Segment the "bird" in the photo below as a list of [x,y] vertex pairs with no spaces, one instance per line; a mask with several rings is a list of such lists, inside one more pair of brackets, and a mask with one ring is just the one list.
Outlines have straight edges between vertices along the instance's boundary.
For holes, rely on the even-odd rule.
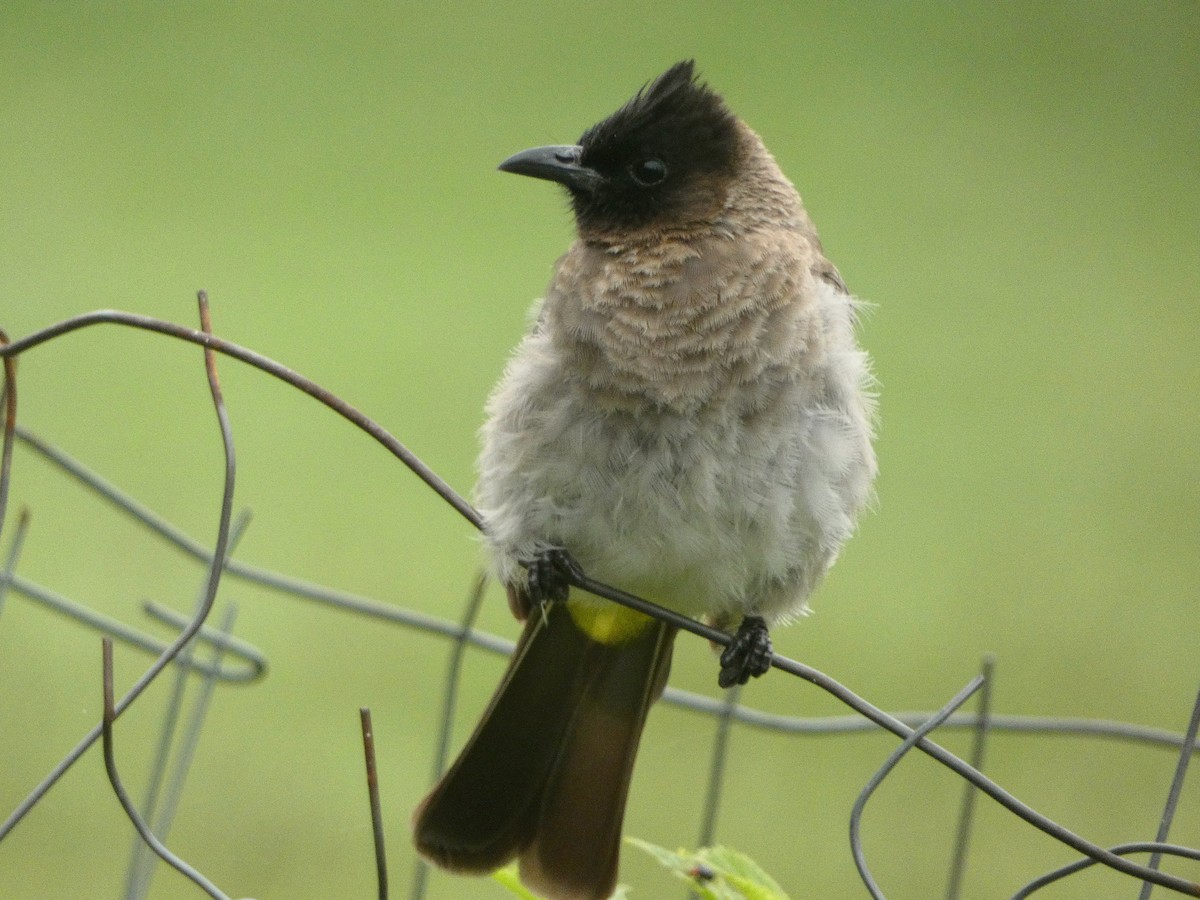
[[422,857],[451,872],[482,875],[517,859],[521,881],[531,890],[554,900],[600,900],[616,885],[623,815],[646,713],[667,684],[676,627],[571,587],[581,572],[734,634],[720,658],[719,686],[743,684],[771,667],[770,628],[807,613],[807,602],[873,498],[875,380],[855,334],[861,306],[826,255],[799,195],[760,138],[684,60],[647,83],[618,110],[585,131],[576,144],[535,147],[509,157],[499,170],[557,183],[565,188],[577,232],[486,405],[475,495],[488,562],[523,630],[498,688],[459,756],[413,813],[413,841]]

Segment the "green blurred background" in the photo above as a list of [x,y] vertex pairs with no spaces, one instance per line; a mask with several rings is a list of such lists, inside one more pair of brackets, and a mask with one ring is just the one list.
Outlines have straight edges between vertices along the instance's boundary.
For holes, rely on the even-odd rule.
[[[497,162],[527,145],[570,141],[672,62],[688,56],[764,138],[798,187],[851,289],[878,305],[862,329],[882,383],[879,503],[814,601],[816,615],[777,635],[778,649],[825,670],[886,709],[936,708],[973,674],[985,650],[997,653],[999,711],[1113,718],[1182,731],[1200,678],[1200,365],[1200,251],[1200,4],[1166,0],[1153,3],[790,4],[4,3],[0,23],[0,324],[15,337],[92,308],[115,307],[193,324],[195,289],[210,291],[216,332],[295,367],[377,418],[460,490],[469,490],[482,405],[572,229],[563,199],[549,186],[496,174]],[[219,599],[240,604],[237,633],[265,649],[273,666],[266,682],[218,692],[171,844],[234,897],[373,897],[373,871],[356,707],[375,714],[393,884],[403,897],[412,868],[407,815],[427,784],[446,643],[230,582]],[[220,366],[238,449],[237,502],[255,511],[239,559],[455,619],[479,558],[472,530],[375,444],[312,402],[255,371],[226,360]],[[214,539],[221,481],[220,445],[196,348],[107,326],[62,338],[21,358],[20,419],[207,543]],[[718,839],[752,854],[798,898],[861,897],[845,837],[853,797],[896,741],[884,735],[800,739],[736,729]],[[132,526],[28,452],[17,450],[12,503],[34,514],[20,572],[117,617],[137,623],[144,597],[189,609],[203,570]],[[100,715],[99,638],[13,596],[0,617],[0,810],[5,815]],[[1175,759],[1168,752],[1072,739],[995,736],[988,771],[1042,811],[1101,844],[1152,838]],[[131,835],[93,751],[0,846],[0,897],[117,897]],[[883,786],[865,816],[867,854],[890,897],[929,897],[941,892],[961,783],[929,760],[911,758]],[[632,792],[626,831],[670,847],[694,843],[713,721],[662,706],[652,717]],[[985,801],[973,847],[966,896],[997,898],[1073,854]],[[158,685],[117,726],[126,781],[140,793],[167,690]],[[783,714],[832,714],[840,708],[809,686],[776,674],[746,689],[745,702]],[[468,656],[456,741],[461,741],[497,679],[502,660]],[[706,646],[681,640],[673,683],[715,694],[715,666]],[[622,873],[640,899],[679,895],[679,886],[630,849]],[[1101,872],[1077,877],[1047,897],[1132,896],[1133,885]],[[1173,837],[1200,845],[1200,780],[1191,780]],[[430,897],[500,897],[499,888],[436,876]],[[118,648],[117,688],[128,687],[150,657]],[[154,897],[200,896],[172,872],[159,871]],[[482,623],[511,637],[505,604],[491,596]],[[942,740],[966,753],[966,734]]]

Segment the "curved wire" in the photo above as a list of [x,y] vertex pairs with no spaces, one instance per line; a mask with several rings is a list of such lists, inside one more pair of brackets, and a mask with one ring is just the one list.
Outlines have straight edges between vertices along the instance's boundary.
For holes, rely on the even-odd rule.
[[[449,753],[459,683],[466,646],[482,603],[487,580],[481,571],[475,580],[460,622],[459,633],[455,639],[449,661],[443,694],[443,705],[430,783],[434,783],[443,773]],[[410,896],[415,900],[421,900],[426,893],[430,865],[418,855],[414,869]]]
[[30,515],[28,508],[22,508],[18,516],[17,523],[13,539],[4,563],[3,572],[0,576],[0,613],[2,615],[7,594],[24,542],[28,530]]
[[[1154,842],[1133,842],[1112,847],[1108,852],[1118,856],[1135,853],[1152,853],[1172,855],[1196,860],[1200,860],[1200,849],[1196,849],[1177,845]],[[1024,900],[1037,890],[1070,875],[1101,862],[1092,858],[1083,858],[1052,871],[1032,881],[1012,896],[1011,900]]]
[[17,401],[16,372],[16,357],[9,349],[11,345],[7,333],[0,328],[0,354],[3,358],[4,379],[0,397],[4,404],[3,442],[0,451],[0,534],[3,533],[10,483],[13,441],[16,424]]
[[[219,522],[214,552],[203,600],[190,623],[134,684],[114,707],[113,717],[119,716],[172,661],[201,628],[212,607],[220,581],[224,561],[227,553],[236,469],[232,434],[217,375],[214,354],[206,348],[204,356],[207,379],[221,435],[224,454],[224,481]],[[16,808],[0,826],[0,841],[8,834],[91,746],[102,736],[102,723],[93,727],[84,737]],[[202,291],[198,296],[202,328],[209,329],[207,297]],[[0,352],[10,349],[15,344],[0,348]]]
[[372,720],[369,708],[363,707],[360,710],[360,723],[363,743],[376,868],[378,900],[388,900],[388,875],[380,796],[378,786],[378,776]]
[[[334,590],[297,578],[231,559],[226,561],[225,569],[227,573],[267,588],[355,613],[457,639],[460,627],[453,622],[343,591]],[[66,453],[45,441],[19,424],[15,433],[18,440],[47,460],[70,474],[101,497],[190,556],[207,565],[212,565],[213,555],[209,549]],[[465,640],[484,650],[508,655],[513,649],[513,642],[482,632],[472,631]]]
[[700,848],[712,846],[714,842],[726,762],[728,757],[731,727],[737,709],[742,687],[740,684],[727,690],[718,719],[709,768],[709,776],[702,815],[698,843]]
[[[167,651],[173,642],[165,642],[16,574],[3,576],[3,582],[17,593],[62,615],[129,646],[158,655]],[[240,659],[245,665],[212,664],[204,660],[173,657],[172,661],[178,665],[205,675],[211,675],[222,681],[237,683],[252,682],[264,677],[269,663],[261,651],[246,641],[236,638],[222,638],[218,632],[206,626],[197,631],[196,638],[206,644],[226,648],[230,654]],[[176,628],[186,628],[191,618],[149,601],[142,605],[148,615]]]
[[[1182,791],[1191,756],[1191,751],[1195,749],[1200,731],[1200,693],[1198,693],[1193,708],[1185,736],[1185,743],[1176,766],[1155,840],[1160,843],[1166,843]],[[1148,868],[1158,869],[1162,856],[1155,851],[1147,862]],[[1149,900],[1153,886],[1146,881],[1139,895],[1139,900]]]
[[0,356],[7,360],[50,340],[73,331],[99,324],[117,324],[168,335],[232,357],[282,380],[312,397],[357,426],[386,448],[450,505],[477,528],[481,527],[482,521],[478,512],[439,476],[388,431],[351,405],[306,377],[263,355],[237,344],[215,336],[207,329],[197,330],[153,317],[116,310],[98,310],[67,319],[15,341],[0,345]]
[[[951,857],[946,894],[947,900],[957,900],[961,897],[962,883],[965,874],[969,843],[974,817],[977,793],[973,785],[966,783],[963,787],[958,824],[955,830],[955,842]],[[979,726],[975,729],[969,765],[982,772],[989,729],[992,699],[994,691],[995,656],[988,654],[982,659],[981,674],[984,680],[980,692],[977,716]]]
[[113,678],[112,639],[105,636],[102,640],[103,654],[103,702],[102,735],[103,753],[106,771],[112,788],[127,816],[144,841],[165,862],[216,900],[229,900],[228,896],[222,892],[201,873],[175,854],[158,839],[142,819],[121,781],[115,758],[113,735],[113,723],[117,714],[113,700]]
[[854,862],[864,883],[874,900],[887,900],[874,879],[865,858],[861,838],[861,818],[867,802],[881,782],[895,767],[907,752],[911,749],[955,710],[969,699],[985,682],[984,675],[977,675],[946,704],[942,709],[919,728],[911,733],[889,756],[860,792],[853,806],[849,823],[850,838]]

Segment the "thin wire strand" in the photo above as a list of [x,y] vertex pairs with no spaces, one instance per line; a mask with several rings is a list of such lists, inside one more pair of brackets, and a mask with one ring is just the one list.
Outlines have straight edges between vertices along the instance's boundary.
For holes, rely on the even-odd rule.
[[[1171,826],[1182,790],[1192,753],[1197,741],[1197,736],[1200,731],[1200,693],[1198,693],[1192,711],[1185,737],[1185,741],[1173,777],[1155,840],[1158,843],[1167,843]],[[1153,852],[1147,863],[1148,869],[1157,870],[1161,862],[1161,853]],[[1153,885],[1146,881],[1141,889],[1139,900],[1149,900]]]
[[[954,847],[952,854],[946,894],[947,900],[960,900],[977,797],[977,790],[969,783],[964,783]],[[984,657],[981,666],[982,684],[979,695],[978,724],[974,732],[974,739],[969,763],[972,767],[982,772],[988,735],[994,685],[995,657],[989,654]]]
[[[1063,735],[1081,737],[1108,738],[1176,750],[1184,745],[1184,736],[1170,730],[1116,721],[1005,714],[993,714],[989,721],[990,730],[1032,734]],[[740,706],[733,716],[738,723],[777,732],[806,734],[815,736],[838,735],[849,732],[875,733],[876,723],[855,715],[836,715],[817,717],[791,716]],[[718,716],[721,711],[721,701],[707,696],[670,688],[663,694],[666,700],[707,715]],[[942,731],[978,728],[979,718],[973,711],[953,714],[941,727]],[[899,711],[891,714],[894,718],[911,728],[917,727],[926,721],[932,713],[925,711]],[[1199,746],[1192,753],[1200,753]]]
[[866,784],[853,805],[849,823],[850,838],[854,862],[865,885],[875,900],[885,900],[884,895],[873,877],[866,861],[861,839],[861,819],[867,802],[881,782],[895,767],[907,752],[933,730],[957,708],[967,701],[973,693],[980,688],[986,679],[980,674],[958,692],[945,707],[918,729],[912,732],[889,756],[884,763]]
[[[166,781],[160,807],[158,794],[163,781],[178,714],[182,707],[186,673],[179,669],[168,706],[168,714],[160,731],[162,738],[152,771],[151,787],[147,788],[141,814],[153,833],[164,843],[168,840],[181,801],[185,783],[197,750],[200,736],[218,681],[212,674],[203,676],[189,716],[181,735],[175,763]],[[135,842],[127,872],[126,896],[131,900],[139,900],[148,894],[155,870],[155,857],[146,854],[145,843]],[[235,624],[238,610],[236,604],[228,604],[218,624],[219,634],[230,634]],[[214,669],[226,649],[217,640],[212,649]],[[196,646],[192,642],[183,652],[193,654]]]
[[[164,842],[167,838],[154,821],[157,812],[160,793],[167,774],[168,761],[182,707],[187,678],[186,669],[176,666],[168,701],[159,728],[159,738],[151,765],[149,778],[140,807],[140,814],[155,835]],[[140,835],[134,835],[126,872],[125,900],[139,900],[146,895],[153,871],[152,860],[156,858]],[[195,642],[184,646],[176,660],[182,665],[191,662],[194,656]]]
[[[697,846],[703,848],[713,846],[728,753],[731,725],[741,692],[742,685],[736,685],[726,691],[723,699],[721,712],[717,719],[717,726],[714,734],[707,786]],[[700,894],[690,888],[687,893],[688,900],[700,900]]]
[[[171,662],[200,629],[212,607],[220,581],[222,567],[218,561],[226,558],[236,470],[232,434],[220,389],[213,353],[206,348],[204,356],[206,373],[221,435],[224,455],[224,482],[213,564],[210,570],[204,604],[192,621],[134,684],[114,708],[114,716],[119,716]],[[8,834],[91,746],[101,737],[103,724],[92,728],[85,736],[17,807],[0,826],[0,841]],[[198,296],[202,324],[208,328],[207,296],[202,291]]]
[[[157,818],[160,792],[167,775],[168,764],[187,684],[187,665],[194,660],[196,644],[192,641],[182,649],[177,659],[182,665],[176,668],[164,715],[159,730],[159,738],[150,772],[149,782],[143,795],[141,814],[150,825],[152,831],[164,842],[167,838],[173,813],[167,818],[165,828],[162,821]],[[143,841],[135,839],[132,846],[130,861],[127,867],[125,891],[126,900],[139,900],[147,894],[153,874],[153,858]],[[238,545],[251,518],[244,510],[232,524],[230,538],[230,553]],[[232,629],[231,616],[236,616],[235,607],[229,607],[218,630],[226,634]],[[197,610],[203,602],[204,589],[202,584],[194,605]],[[213,662],[218,668],[223,651],[219,646]],[[215,680],[206,674],[204,685]],[[182,791],[182,783],[176,786]]]
[[3,534],[10,484],[13,447],[17,413],[16,356],[9,351],[11,345],[7,333],[0,328],[0,353],[4,360],[4,382],[0,397],[5,403],[2,450],[0,448],[0,535]]
[[[10,586],[19,594],[122,643],[159,655],[168,648],[169,644],[98,612],[85,605],[16,574],[14,566],[10,566],[0,582],[0,602]],[[119,508],[134,507],[130,511],[134,518],[178,546],[177,537],[199,546],[160,517],[62,452],[29,433],[23,426],[17,425],[15,433],[17,439]],[[223,638],[222,643],[230,655],[245,663],[246,667],[222,668],[216,674],[221,681],[249,682],[264,677],[269,663],[262,652],[245,641]],[[142,607],[148,615],[180,629],[186,627],[190,619],[148,600]],[[197,638],[211,645],[215,632],[202,626]],[[207,663],[181,662],[208,675]],[[204,551],[202,561],[211,566],[212,555]],[[22,516],[28,517],[27,511],[22,509]]]
[[379,900],[388,900],[388,876],[384,835],[373,729],[370,710],[364,707],[360,709],[360,720],[364,751],[375,860],[378,895]]
[[[214,696],[217,682],[211,675],[200,680],[190,714],[181,734],[175,766],[167,784],[162,806],[154,824],[156,832],[165,840],[170,832],[176,817],[187,777],[196,754],[204,724]],[[236,604],[229,602],[218,625],[218,635],[210,651],[215,661],[228,649],[221,643],[219,635],[231,633],[235,625],[239,609]]]
[[[1064,827],[1021,801],[1009,792],[934,742],[922,738],[915,746],[974,784],[990,797],[1029,824],[1089,857],[1133,877],[1145,878],[1188,895],[1200,897],[1200,884],[1171,875],[1150,870],[1110,852]],[[898,736],[907,739],[913,732],[902,723],[857,695],[826,674],[796,661],[774,657],[773,665],[811,682]]]
[[[205,625],[197,631],[194,641],[206,644],[219,660],[229,655],[247,662],[246,670],[227,668],[223,665],[215,668],[213,663],[202,660],[193,663],[193,668],[206,677],[215,677],[218,681],[243,683],[261,680],[269,671],[269,661],[261,650],[243,639]],[[152,600],[142,602],[142,610],[146,615],[175,629],[187,628],[191,621],[190,617]]]
[[[112,638],[119,643],[159,656],[169,649],[171,642],[166,642],[101,613],[87,606],[30,581],[18,574],[5,579],[14,592],[86,627]],[[262,652],[247,642],[236,639],[229,644],[229,654],[240,660],[244,665],[224,665],[214,672],[205,660],[174,658],[173,663],[205,675],[214,675],[221,681],[244,684],[258,680],[265,675],[268,663]],[[191,619],[148,602],[142,608],[152,617],[178,628],[186,628]],[[197,633],[197,639],[208,645],[214,644],[217,639],[216,632],[204,626]]]
[[[466,646],[481,607],[487,580],[486,575],[481,572],[477,575],[464,610],[458,633],[452,646],[443,692],[443,703],[432,769],[431,782],[436,782],[444,770],[449,753],[453,730],[459,683]],[[410,897],[414,900],[422,900],[427,890],[429,867],[425,860],[418,856],[415,864]]]
[[116,763],[113,736],[113,724],[117,714],[113,701],[113,677],[112,640],[106,636],[102,639],[103,655],[103,683],[104,705],[102,724],[102,743],[105,768],[112,788],[127,816],[137,831],[158,856],[216,900],[229,900],[229,898],[201,873],[171,851],[155,837],[139,814],[122,783]]
[[30,520],[30,514],[28,508],[23,507],[18,515],[17,522],[12,542],[5,560],[3,574],[0,578],[0,614],[2,616],[9,587],[19,558],[22,551]]
[[714,843],[722,789],[729,750],[731,727],[741,694],[742,685],[738,685],[726,691],[714,736],[708,780],[698,842],[698,847],[709,847]]
[[[226,566],[226,573],[275,591],[354,613],[456,639],[459,632],[457,623],[343,591],[335,590],[264,568],[229,560]],[[119,489],[62,450],[51,445],[19,425],[16,431],[17,438],[48,461],[66,471],[100,496],[189,555],[206,565],[212,565],[213,556],[206,547]],[[514,646],[513,642],[482,632],[472,632],[468,639],[475,646],[500,654],[510,654]]]
[[[1026,885],[1013,895],[1011,900],[1025,900],[1036,891],[1068,876],[1098,864],[1103,864],[1100,860],[1085,857],[1047,873]],[[1111,847],[1107,852],[1119,856],[1137,853],[1158,853],[1196,860],[1200,860],[1200,849],[1191,848],[1177,845],[1152,842],[1132,842]]]
[[482,521],[478,512],[431,469],[389,432],[354,407],[308,378],[273,360],[254,351],[213,335],[209,329],[197,330],[152,317],[115,310],[98,310],[70,318],[0,347],[0,356],[8,359],[64,334],[99,324],[117,324],[163,334],[203,346],[207,350],[222,353],[261,370],[295,387],[317,400],[373,437],[474,526],[480,528]]

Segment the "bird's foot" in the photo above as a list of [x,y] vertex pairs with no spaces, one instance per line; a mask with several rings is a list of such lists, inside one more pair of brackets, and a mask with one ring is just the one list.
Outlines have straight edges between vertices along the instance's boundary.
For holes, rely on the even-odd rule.
[[765,620],[758,616],[746,616],[720,658],[721,669],[718,678],[719,685],[723,688],[746,684],[750,677],[759,677],[771,667],[772,645]]
[[582,577],[583,571],[566,549],[558,547],[550,547],[540,551],[527,563],[528,575],[528,592],[533,605],[538,606],[554,602],[562,602],[567,599],[571,581]]

